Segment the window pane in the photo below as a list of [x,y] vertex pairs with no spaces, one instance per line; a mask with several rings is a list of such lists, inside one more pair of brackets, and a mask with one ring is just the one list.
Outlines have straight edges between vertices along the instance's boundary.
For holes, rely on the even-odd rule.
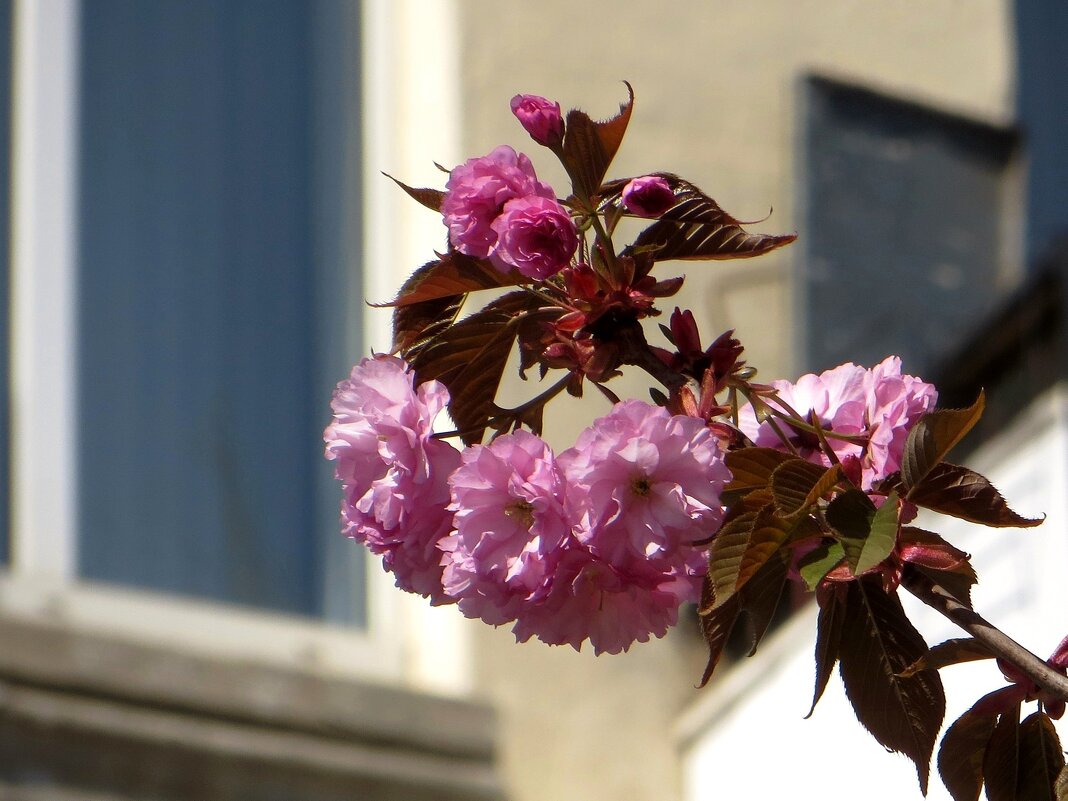
[[1001,228],[1005,171],[1012,153],[1013,138],[1005,131],[830,81],[813,80],[808,83],[804,236],[800,241],[804,255],[802,302],[806,321],[806,368],[822,369],[850,360],[871,366],[892,352],[901,355],[908,372],[921,372],[971,331],[973,325],[995,306],[1006,281],[998,274],[1002,255]]
[[316,258],[314,101],[316,73],[313,5],[304,1],[191,3],[180,0],[112,0],[83,4],[80,207],[80,571],[92,578],[300,613],[323,612],[324,539],[315,486],[323,473],[320,432],[328,414],[316,375],[324,343],[316,305],[331,277]]

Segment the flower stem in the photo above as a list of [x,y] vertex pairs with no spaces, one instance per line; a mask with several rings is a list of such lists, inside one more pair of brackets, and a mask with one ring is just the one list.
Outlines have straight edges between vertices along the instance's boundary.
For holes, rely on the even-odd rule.
[[934,581],[914,570],[905,570],[902,579],[902,585],[917,598],[946,617],[988,648],[997,656],[1016,666],[1038,686],[1055,697],[1068,701],[1068,678],[994,626]]

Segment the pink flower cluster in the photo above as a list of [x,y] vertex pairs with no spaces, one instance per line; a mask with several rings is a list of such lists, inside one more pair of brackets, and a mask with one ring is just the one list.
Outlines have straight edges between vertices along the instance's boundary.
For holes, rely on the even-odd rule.
[[[866,490],[899,469],[909,429],[922,415],[933,409],[938,398],[935,387],[915,377],[902,374],[900,357],[890,356],[871,370],[849,363],[821,373],[804,375],[795,383],[776,381],[772,383],[782,403],[769,399],[767,405],[787,411],[784,404],[801,417],[834,434],[850,435],[849,439],[827,437],[828,444],[851,476]],[[740,428],[757,446],[787,449],[770,422],[758,422],[751,405],[740,409]],[[829,458],[821,451],[817,434],[795,428],[780,420],[776,424],[803,458],[830,466]]]
[[533,638],[578,648],[588,639],[596,653],[626,651],[633,642],[663,636],[676,621],[681,603],[698,600],[707,555],[692,543],[714,533],[722,519],[720,493],[730,478],[718,440],[700,418],[671,415],[667,410],[634,399],[620,403],[581,434],[575,446],[557,456],[541,438],[522,430],[460,453],[430,436],[430,424],[448,397],[436,381],[414,388],[411,374],[398,358],[362,361],[334,395],[335,420],[326,431],[327,457],[335,459],[346,491],[341,514],[348,534],[382,555],[401,586],[441,602],[456,601],[463,614],[496,625],[511,623],[520,642]]
[[450,530],[451,516],[444,510],[450,496],[446,477],[460,464],[460,453],[448,443],[431,438],[433,421],[448,403],[448,391],[436,380],[415,387],[413,374],[400,358],[380,356],[363,360],[352,369],[350,377],[338,384],[332,399],[333,420],[324,433],[327,459],[336,460],[336,477],[342,482],[344,493],[341,511],[343,534],[368,546],[372,552],[382,555],[385,568],[394,573],[398,587],[430,598],[435,605],[450,602],[442,586],[438,540]]
[[552,188],[538,180],[529,158],[507,146],[500,146],[486,156],[471,159],[451,171],[441,209],[452,246],[468,256],[488,259],[502,273],[513,269],[530,278],[544,280],[568,265],[578,246],[578,233],[568,212],[557,200]]

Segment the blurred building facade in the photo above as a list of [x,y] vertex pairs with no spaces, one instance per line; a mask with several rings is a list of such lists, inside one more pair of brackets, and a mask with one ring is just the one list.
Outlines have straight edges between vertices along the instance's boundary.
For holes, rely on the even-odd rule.
[[[399,594],[373,562],[336,534],[337,491],[319,445],[331,387],[364,352],[387,347],[388,315],[363,304],[387,299],[442,240],[441,222],[398,192],[379,170],[413,185],[441,186],[435,162],[450,165],[506,142],[531,154],[542,178],[563,187],[562,172],[526,138],[507,110],[512,94],[532,91],[605,118],[634,84],[636,109],[613,176],[671,170],[698,184],[733,214],[770,233],[798,231],[798,244],[755,261],[686,265],[686,297],[708,337],[733,326],[765,378],[902,353],[908,369],[967,393],[994,373],[1007,410],[974,458],[1020,509],[1051,515],[1031,550],[991,565],[989,582],[1002,594],[1017,586],[1016,563],[1065,566],[1063,347],[1057,343],[1037,384],[994,369],[1020,350],[1047,353],[1053,317],[1027,325],[1013,309],[1063,295],[1063,288],[1028,294],[1068,225],[1064,57],[1057,45],[1068,15],[1054,0],[936,0],[923,4],[684,2],[667,11],[638,2],[541,3],[505,7],[482,0],[217,0],[9,0],[0,4],[0,129],[6,250],[0,443],[7,450],[0,504],[0,793],[19,799],[335,799],[570,798],[703,799],[743,787],[763,792],[744,744],[808,710],[812,624],[804,612],[783,627],[756,658],[726,668],[706,690],[694,690],[704,658],[692,616],[666,639],[605,658],[527,643]],[[888,759],[845,712],[821,709],[798,729],[791,786],[801,793],[821,740],[855,743],[872,771]],[[1064,635],[1041,624],[1066,599],[1040,591],[1014,596],[1005,624],[1028,620],[1039,651]],[[1010,320],[1026,334],[983,352],[988,319]],[[550,408],[550,423],[570,437],[576,415]],[[741,688],[780,675],[747,703]],[[1037,464],[1060,465],[1040,481],[1027,478]],[[913,775],[905,762],[892,765],[907,789]]]

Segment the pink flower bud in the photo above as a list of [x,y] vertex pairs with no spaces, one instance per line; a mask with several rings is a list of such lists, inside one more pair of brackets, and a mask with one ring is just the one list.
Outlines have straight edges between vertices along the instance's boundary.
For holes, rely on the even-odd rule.
[[511,110],[534,141],[544,146],[552,146],[562,141],[564,126],[560,104],[535,95],[516,95],[510,102]]
[[624,188],[622,194],[622,201],[625,208],[637,216],[648,218],[658,217],[675,205],[675,197],[674,192],[668,183],[663,177],[652,175],[633,179]]

